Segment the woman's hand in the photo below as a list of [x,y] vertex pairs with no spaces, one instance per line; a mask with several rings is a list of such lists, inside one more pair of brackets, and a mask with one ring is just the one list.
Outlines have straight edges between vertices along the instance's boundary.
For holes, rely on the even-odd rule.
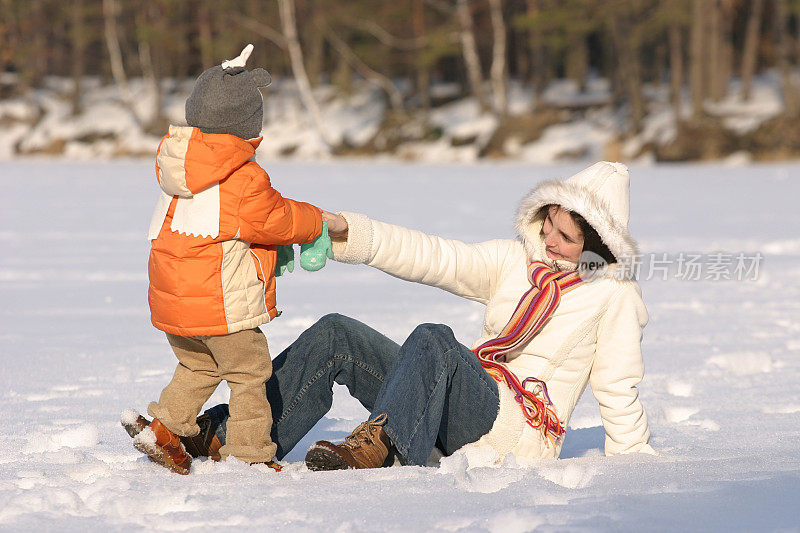
[[331,238],[342,239],[346,239],[348,230],[348,225],[346,219],[340,215],[332,213],[322,210],[322,220],[328,223],[328,232]]

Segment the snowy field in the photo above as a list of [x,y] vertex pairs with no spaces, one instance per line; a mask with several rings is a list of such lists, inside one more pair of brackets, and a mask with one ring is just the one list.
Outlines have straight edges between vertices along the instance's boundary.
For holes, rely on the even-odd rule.
[[[191,476],[178,476],[150,463],[136,451],[117,420],[126,406],[143,410],[168,381],[176,363],[164,336],[150,325],[146,297],[148,244],[145,235],[157,191],[151,162],[114,163],[15,161],[0,166],[0,313],[0,530],[213,530],[270,528],[292,531],[772,531],[800,531],[800,164],[733,167],[714,165],[632,167],[632,231],[646,254],[654,254],[658,262],[644,261],[641,274],[644,297],[652,318],[642,341],[647,371],[639,390],[651,420],[652,444],[663,456],[630,455],[607,458],[602,453],[604,435],[596,403],[588,389],[572,418],[561,460],[544,461],[535,468],[468,468],[457,456],[436,467],[397,467],[372,471],[308,472],[302,462],[307,445],[318,439],[341,439],[365,416],[365,410],[339,390],[332,411],[292,453],[282,474],[237,462],[195,461]],[[326,209],[360,211],[377,218],[468,241],[510,236],[516,201],[541,179],[569,175],[581,166],[535,167],[512,164],[420,166],[392,163],[338,162],[321,164],[265,164],[277,188],[287,196],[316,203]],[[279,281],[278,304],[284,316],[264,328],[275,355],[321,315],[336,311],[362,320],[400,342],[420,322],[450,324],[461,341],[469,345],[479,334],[483,308],[435,289],[405,283],[368,268],[334,264],[315,274],[300,270]],[[208,404],[227,401],[227,388],[223,384]],[[701,270],[676,262],[682,254]]]

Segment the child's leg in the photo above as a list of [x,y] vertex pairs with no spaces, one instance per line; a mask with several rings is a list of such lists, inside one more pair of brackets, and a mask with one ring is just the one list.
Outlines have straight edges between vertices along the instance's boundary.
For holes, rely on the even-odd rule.
[[183,436],[193,436],[198,434],[200,429],[196,422],[196,418],[203,405],[215,390],[221,380],[217,367],[211,352],[201,340],[193,337],[183,337],[167,333],[167,338],[179,362],[171,381],[163,390],[158,402],[152,402],[148,407],[148,414],[159,419],[164,426],[174,433]]
[[249,463],[271,461],[274,457],[277,448],[269,436],[272,423],[271,409],[267,400],[265,384],[273,371],[266,338],[259,328],[253,328],[228,335],[203,338],[206,344],[213,354],[218,364],[220,377],[228,382],[231,392],[229,405],[230,417],[227,421],[227,429],[225,445],[219,450],[224,459],[230,455]]

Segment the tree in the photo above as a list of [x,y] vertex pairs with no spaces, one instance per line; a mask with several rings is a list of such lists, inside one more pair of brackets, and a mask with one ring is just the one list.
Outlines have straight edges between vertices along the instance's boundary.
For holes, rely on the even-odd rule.
[[616,9],[609,9],[607,13],[607,25],[618,57],[617,66],[618,76],[624,89],[630,109],[630,117],[632,128],[637,133],[641,128],[641,123],[644,116],[644,98],[642,92],[642,85],[641,64],[639,56],[642,39],[641,26],[637,27],[636,19],[643,17],[641,2],[626,2],[615,4]]
[[328,133],[323,121],[319,107],[313,95],[310,83],[303,60],[302,50],[298,38],[295,13],[295,0],[278,0],[282,27],[287,49],[289,54],[294,75],[300,93],[300,97],[303,103],[316,126],[322,140],[329,145],[333,145],[333,141]]
[[750,99],[752,84],[752,80],[755,73],[758,54],[760,31],[764,0],[753,0],[749,3],[751,10],[748,18],[742,57],[741,77],[742,79],[742,96],[745,101]]
[[82,83],[85,71],[85,54],[87,45],[86,30],[84,21],[86,16],[84,0],[72,0],[70,7],[70,13],[71,67],[71,71],[74,87],[71,100],[72,115],[78,115],[82,110],[81,102],[82,90]]
[[787,36],[788,14],[786,0],[775,0],[775,13],[774,22],[777,44],[777,61],[781,79],[781,87],[787,114],[794,117],[798,115],[798,89],[796,85],[792,80],[789,57],[789,45]]
[[163,112],[163,97],[161,84],[162,70],[161,60],[154,51],[159,51],[163,54],[162,40],[167,37],[166,16],[163,0],[151,0],[135,12],[136,35],[139,62],[141,71],[153,96],[151,110],[148,117],[143,120],[146,131],[153,134],[161,134],[166,128],[167,122]]
[[505,21],[503,15],[503,7],[502,0],[489,0],[491,20],[493,31],[493,47],[492,62],[490,70],[490,74],[492,83],[493,101],[493,107],[496,114],[502,116],[506,114],[507,110],[507,53],[506,49],[507,31]]
[[117,19],[119,15],[119,5],[118,0],[103,0],[104,37],[109,56],[110,65],[113,77],[120,91],[122,101],[130,111],[136,121],[141,123],[135,109],[133,98],[128,82],[128,78],[125,69],[121,47],[119,33],[117,29]]
[[697,119],[704,113],[703,109],[707,88],[705,73],[707,72],[705,45],[705,30],[708,11],[707,6],[707,0],[693,0],[690,45],[690,84],[692,100],[693,118]]
[[483,110],[488,110],[489,106],[483,85],[484,81],[477,45],[469,0],[457,0],[456,5],[456,13],[459,25],[459,37],[464,61],[472,94],[475,96]]

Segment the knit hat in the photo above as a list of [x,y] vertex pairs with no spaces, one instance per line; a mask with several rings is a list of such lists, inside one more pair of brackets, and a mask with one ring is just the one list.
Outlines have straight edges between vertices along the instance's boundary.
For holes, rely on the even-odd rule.
[[225,61],[220,65],[208,69],[199,76],[185,106],[185,115],[188,125],[196,127],[205,133],[231,134],[246,140],[259,137],[263,124],[263,100],[258,88],[267,86],[272,82],[268,72],[261,67],[249,71],[245,69],[245,64],[253,49],[253,44],[248,44],[237,58]]
[[517,213],[516,228],[529,254],[548,263],[552,262],[544,255],[540,234],[543,218],[542,208],[547,205],[556,204],[569,211],[580,214],[596,230],[603,242],[610,250],[622,267],[632,272],[631,264],[635,261],[638,254],[638,248],[628,229],[630,211],[629,172],[626,166],[620,163],[601,161],[564,180],[550,180],[541,183],[521,200]]

